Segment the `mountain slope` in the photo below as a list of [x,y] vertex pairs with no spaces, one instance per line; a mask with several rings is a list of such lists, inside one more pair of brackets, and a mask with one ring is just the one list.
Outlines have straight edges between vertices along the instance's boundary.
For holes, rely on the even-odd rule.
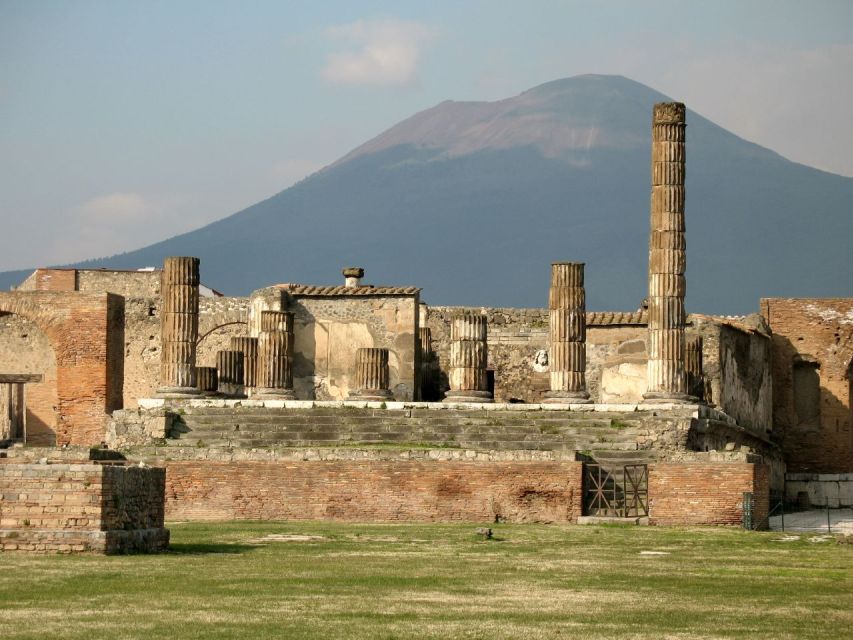
[[[669,98],[629,79],[609,76],[581,76],[544,84],[515,97],[492,103],[445,102],[403,121],[320,172],[269,199],[201,229],[132,252],[81,265],[130,268],[160,263],[166,255],[199,255],[204,282],[232,295],[276,282],[337,283],[343,265],[365,266],[369,283],[420,285],[429,303],[504,306],[543,306],[547,298],[549,263],[556,260],[586,261],[588,308],[633,309],[645,298],[649,204],[650,121],[652,104]],[[853,230],[853,180],[789,162],[773,152],[738,138],[693,112],[688,112],[687,151],[688,308],[693,311],[733,314],[755,310],[759,296],[853,296],[849,251]]]

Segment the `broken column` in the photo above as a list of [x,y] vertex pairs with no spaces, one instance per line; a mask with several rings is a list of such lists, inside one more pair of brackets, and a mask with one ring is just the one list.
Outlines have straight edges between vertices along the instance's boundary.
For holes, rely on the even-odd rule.
[[214,367],[196,367],[197,388],[202,394],[208,396],[215,395],[218,391],[218,382],[217,369]]
[[554,403],[589,403],[590,398],[586,388],[585,370],[586,366],[586,319],[583,263],[553,263],[551,271],[551,283],[549,295],[550,345],[549,363],[550,371],[550,390],[545,396],[545,402]]
[[196,345],[198,336],[199,284],[199,259],[194,257],[167,257],[164,262],[161,285],[161,344],[160,387],[157,393],[160,397],[176,397],[189,396],[199,394],[196,385]]
[[244,358],[243,352],[232,350],[223,350],[217,352],[217,362],[218,392],[222,395],[230,397],[245,397]]
[[448,378],[451,389],[446,393],[445,402],[492,402],[492,394],[488,389],[487,360],[487,319],[485,315],[468,312],[464,312],[452,317],[450,334],[451,342]]
[[275,311],[263,311],[260,315],[260,332],[258,338],[257,387],[254,397],[262,399],[295,399],[293,388],[292,363],[294,338],[293,331],[293,314],[289,312]]
[[235,336],[231,338],[230,345],[231,350],[241,351],[244,355],[244,384],[247,395],[251,395],[257,385],[256,379],[257,375],[258,337]]
[[686,337],[686,369],[688,384],[688,393],[696,398],[705,399],[703,368],[703,339],[701,335],[690,335]]
[[357,348],[356,353],[356,366],[355,385],[349,394],[351,399],[379,401],[393,400],[393,396],[389,389],[389,350],[385,348]]
[[673,102],[656,104],[653,109],[652,160],[651,227],[649,253],[648,343],[648,389],[643,398],[650,402],[683,402],[692,400],[687,392],[687,377],[685,365],[685,311],[684,302],[686,290],[685,273],[686,264],[685,221],[685,105]]

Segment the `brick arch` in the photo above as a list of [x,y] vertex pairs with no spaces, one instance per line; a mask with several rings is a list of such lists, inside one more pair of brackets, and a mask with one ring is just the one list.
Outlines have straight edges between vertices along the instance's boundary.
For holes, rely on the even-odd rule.
[[14,292],[0,292],[0,314],[15,314],[31,321],[46,335],[54,351],[56,362],[57,407],[56,445],[71,444],[87,445],[98,444],[104,439],[106,413],[121,406],[121,373],[123,366],[123,297],[110,294],[89,294],[77,292],[18,291]]
[[198,366],[215,366],[215,351],[229,349],[230,338],[234,336],[248,336],[248,324],[243,320],[229,320],[213,326],[206,326],[203,333],[200,328],[197,344],[197,356],[196,360]]

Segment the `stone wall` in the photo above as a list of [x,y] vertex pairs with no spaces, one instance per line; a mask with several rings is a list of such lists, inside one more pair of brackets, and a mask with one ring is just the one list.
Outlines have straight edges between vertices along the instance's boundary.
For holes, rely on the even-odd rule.
[[167,514],[170,519],[207,520],[258,519],[295,519],[373,521],[468,521],[488,524],[496,521],[517,522],[572,522],[580,515],[581,462],[499,462],[368,459],[360,460],[292,461],[288,463],[254,462],[221,463],[186,461],[167,462]]
[[774,392],[773,407],[775,432],[780,439],[791,472],[814,472],[841,473],[853,471],[853,415],[851,411],[851,363],[853,359],[853,299],[784,299],[773,298],[761,300],[761,309],[772,330],[772,357]]
[[800,503],[800,494],[805,493],[808,497],[809,504],[813,507],[846,508],[853,508],[853,474],[821,474],[794,473],[786,475],[785,490],[785,498],[788,503]]
[[55,443],[55,435],[58,421],[57,371],[55,354],[48,337],[33,321],[19,315],[0,315],[0,373],[34,373],[43,375],[43,382],[26,384],[26,418],[27,442],[36,445],[51,445]]
[[694,463],[658,463],[649,465],[649,514],[651,523],[665,525],[696,525],[700,524],[741,525],[743,516],[743,492],[751,492],[754,496],[753,521],[758,528],[766,528],[769,508],[769,469],[766,465],[749,463]]
[[[90,294],[75,292],[32,291],[0,293],[0,316],[11,314],[30,321],[44,333],[51,347],[56,363],[56,417],[52,432],[57,444],[97,444],[103,440],[106,414],[119,407],[120,395],[113,385],[121,386],[123,374],[119,368],[123,359],[115,352],[118,342],[116,334],[124,330],[119,320],[122,316],[123,298],[112,294]],[[19,353],[21,360],[7,364],[14,370],[34,356],[44,365],[48,364],[47,347],[40,343],[37,349]],[[48,425],[45,430],[38,433],[38,442],[52,440]]]
[[91,552],[112,553],[164,550],[168,544],[168,532],[164,527],[164,505],[165,471],[161,469],[87,463],[27,464],[0,461],[0,551],[60,552]]
[[294,389],[298,398],[326,400],[345,399],[354,385],[355,373],[355,351],[361,347],[379,347],[389,349],[390,388],[396,400],[411,400],[415,398],[415,367],[418,320],[418,295],[401,296],[381,295],[326,296],[289,296],[286,310],[294,313],[294,358],[293,367]]

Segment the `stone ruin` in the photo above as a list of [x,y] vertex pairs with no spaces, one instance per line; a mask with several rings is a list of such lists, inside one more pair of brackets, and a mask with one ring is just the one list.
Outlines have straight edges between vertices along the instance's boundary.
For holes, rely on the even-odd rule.
[[[226,297],[202,285],[197,257],[167,257],[161,271],[38,270],[14,292],[0,294],[0,372],[1,478],[24,478],[35,459],[57,463],[33,467],[34,475],[73,473],[54,447],[73,452],[92,446],[120,453],[126,464],[112,463],[109,474],[141,475],[130,465],[143,464],[154,487],[164,484],[165,515],[178,519],[297,518],[400,520],[575,521],[590,514],[644,517],[655,523],[740,523],[745,492],[754,496],[753,518],[767,514],[770,494],[785,492],[785,472],[853,472],[853,418],[850,407],[853,299],[829,301],[762,300],[761,315],[733,318],[685,313],[685,107],[677,102],[653,107],[652,172],[647,303],[637,312],[589,312],[585,304],[584,263],[553,263],[547,309],[500,309],[427,306],[418,287],[369,286],[360,267],[344,268],[342,286],[279,284],[256,290],[249,297]],[[134,499],[139,513],[122,516],[146,533],[116,539],[110,514],[40,520],[21,549],[64,550],[163,547],[162,518],[150,501]],[[4,513],[34,513],[50,504],[21,506],[13,490],[0,500],[0,541],[20,530],[24,518]],[[616,493],[636,484],[632,506],[596,503],[589,486],[601,481]],[[831,360],[816,359],[832,341],[836,346]]]

